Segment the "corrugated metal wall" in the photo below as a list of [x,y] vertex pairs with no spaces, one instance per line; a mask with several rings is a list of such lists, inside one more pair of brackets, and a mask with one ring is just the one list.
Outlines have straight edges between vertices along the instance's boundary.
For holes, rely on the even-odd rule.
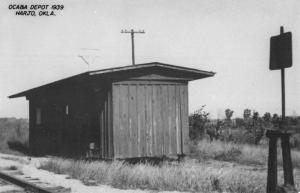
[[185,153],[186,144],[188,136],[188,92],[187,84],[183,83],[150,81],[128,81],[113,84],[113,126],[114,148],[115,158],[143,157],[164,156],[162,155],[170,156]]

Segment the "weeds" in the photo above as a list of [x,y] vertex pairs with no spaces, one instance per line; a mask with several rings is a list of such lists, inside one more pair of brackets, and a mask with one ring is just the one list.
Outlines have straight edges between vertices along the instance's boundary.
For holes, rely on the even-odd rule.
[[[81,180],[83,183],[87,184],[89,180],[94,180],[99,184],[106,184],[114,187],[126,189],[136,189],[169,190],[210,192],[214,191],[245,192],[242,190],[247,190],[247,192],[264,192],[264,187],[265,175],[258,172],[242,171],[236,168],[225,169],[220,165],[214,165],[203,163],[200,164],[195,162],[187,161],[177,165],[164,164],[160,167],[146,164],[142,164],[130,165],[123,162],[116,161],[109,163],[97,161],[93,162],[80,161],[76,161],[68,159],[53,159],[41,165],[41,169],[44,169],[52,171],[56,173],[66,173],[72,177]],[[259,184],[255,186],[251,186],[251,183]]]
[[[192,157],[200,160],[211,159],[223,161],[228,161],[246,165],[266,165],[268,158],[268,150],[267,146],[259,146],[244,144],[238,144],[231,142],[213,141],[211,142],[207,140],[200,140],[197,144],[193,144],[192,151]],[[292,150],[292,157],[293,163],[295,168],[300,168],[300,152],[298,151]],[[282,165],[282,157],[281,150],[280,146],[278,146],[278,164]]]
[[[183,162],[176,164],[164,163],[159,166],[139,163],[134,165],[118,161],[109,162],[97,161],[90,162],[81,160],[63,159],[58,158],[49,160],[41,165],[41,169],[45,169],[60,174],[67,174],[71,177],[80,180],[87,185],[92,181],[98,184],[104,184],[123,189],[142,189],[180,191],[203,192],[224,192],[247,193],[260,193],[265,192],[266,184],[266,178],[267,148],[262,146],[240,145],[215,141],[211,142],[207,141],[201,141],[196,145],[192,146],[192,154],[194,159],[188,158]],[[293,150],[292,154],[295,166],[299,168],[300,153]],[[300,171],[296,169],[295,179],[300,179]],[[282,170],[279,173],[279,184],[282,184]],[[297,189],[300,185],[299,180],[295,180]],[[279,150],[278,162],[282,163]]]

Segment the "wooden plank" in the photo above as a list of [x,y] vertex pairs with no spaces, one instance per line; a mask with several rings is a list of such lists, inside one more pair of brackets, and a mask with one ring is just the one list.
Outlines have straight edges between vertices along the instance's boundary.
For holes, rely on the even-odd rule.
[[109,103],[108,107],[109,111],[109,125],[110,137],[109,141],[110,145],[110,156],[108,157],[113,158],[114,156],[114,136],[113,119],[113,114],[112,97],[112,87],[109,92]]
[[144,85],[138,85],[137,90],[137,107],[138,133],[138,151],[139,149],[138,156],[141,157],[145,157],[146,155],[146,126],[145,122],[146,118],[146,111],[145,107],[146,103],[146,86]]
[[158,87],[155,85],[153,85],[153,117],[153,127],[154,147],[154,156],[159,156],[159,152],[158,143],[159,139],[158,138],[159,133],[158,132],[159,129],[158,128],[159,125],[158,120],[159,115],[158,108],[158,103],[159,99],[157,95],[158,91]]
[[129,88],[129,115],[130,131],[131,137],[130,135],[131,147],[131,152],[130,156],[133,157],[137,157],[138,155],[138,136],[137,117],[137,85],[130,85]]
[[35,121],[34,106],[33,99],[29,99],[29,145],[30,153],[35,153],[36,144],[34,138],[35,140],[35,132],[34,125]]
[[185,80],[171,81],[162,81],[146,80],[127,80],[125,81],[115,82],[114,85],[120,84],[119,85],[137,84],[154,85],[166,85],[173,84],[171,85],[186,83],[186,81]]
[[111,101],[112,101],[111,96],[111,90],[108,90],[107,95],[108,106],[107,107],[108,121],[107,119],[108,123],[108,158],[112,158],[113,142],[113,136],[112,138],[113,133],[112,130],[113,132],[112,123],[112,116]]
[[121,158],[125,158],[128,156],[130,140],[129,129],[128,124],[129,126],[128,119],[128,102],[129,104],[128,95],[128,85],[121,85],[120,88],[120,126],[119,130],[120,134],[119,133],[120,139],[120,150]]
[[168,85],[162,85],[161,88],[162,89],[161,92],[162,99],[161,100],[161,109],[162,117],[161,115],[162,121],[162,134],[163,140],[162,138],[163,144],[162,143],[163,150],[163,155],[168,155],[169,153],[169,142],[168,117],[169,110],[168,99]]
[[172,88],[171,90],[170,85],[168,85],[168,99],[167,97],[168,104],[167,111],[168,109],[167,114],[167,118],[168,126],[167,130],[168,140],[168,155],[171,155],[172,153],[172,129],[171,131],[172,123],[172,103],[171,96],[172,96],[170,92],[171,92]]
[[161,85],[155,85],[154,87],[153,85],[154,91],[154,99],[153,97],[154,103],[154,107],[153,112],[155,123],[154,133],[155,139],[155,146],[156,156],[162,156],[163,145],[162,145],[163,143],[162,138],[163,140],[162,126],[162,122],[161,103],[162,98],[161,91]]
[[107,145],[108,140],[107,123],[107,99],[105,96],[104,101],[105,99],[104,106],[104,157],[107,158],[108,156],[108,143]]
[[152,118],[153,122],[152,135],[152,156],[158,156],[157,143],[157,99],[157,87],[152,85],[152,113],[153,117]]
[[107,104],[106,107],[106,130],[107,134],[106,132],[107,140],[107,158],[110,158],[110,120],[109,122],[110,118],[110,114],[109,116],[110,111],[109,106],[109,92],[108,90],[106,97]]
[[113,122],[112,120],[113,128],[113,136],[114,154],[117,159],[118,158],[120,157],[120,150],[121,146],[120,141],[120,104],[120,85],[113,85],[112,88],[113,112]]
[[176,135],[176,87],[174,85],[170,85],[169,88],[169,95],[170,115],[170,132],[171,150],[171,154],[174,155],[177,153],[176,146],[177,148],[176,140],[177,136]]
[[181,112],[181,90],[182,90],[180,85],[176,85],[176,144],[177,154],[181,154],[181,133],[182,129],[181,118],[182,113]]
[[[32,183],[24,180],[20,178],[7,173],[5,173],[1,171],[0,174],[0,178],[13,184],[23,188],[29,189],[33,192],[46,193],[53,193],[54,191],[49,190],[46,188],[36,185],[36,183]],[[7,191],[5,192],[9,192],[11,191]],[[70,192],[69,190],[68,192]]]
[[156,80],[160,81],[165,80],[170,81],[183,80],[185,81],[190,80],[192,80],[187,78],[173,77],[163,75],[153,74],[149,74],[147,75],[136,77],[129,78],[129,80],[149,80],[147,81],[152,80]]
[[182,111],[182,145],[182,149],[183,153],[187,154],[189,149],[188,147],[189,135],[188,117],[188,87],[187,85],[183,85],[182,87],[181,85],[181,91]]
[[104,158],[104,113],[103,109],[101,109],[100,120],[100,132],[101,136],[100,137],[101,141],[101,145],[100,149],[101,153],[101,157]]
[[153,154],[153,118],[152,105],[153,89],[152,85],[146,85],[146,102],[145,106],[146,120],[146,156],[152,156]]
[[158,87],[157,94],[157,99],[158,99],[157,103],[158,103],[157,107],[158,115],[157,119],[158,125],[158,151],[160,156],[164,155],[163,151],[164,149],[164,145],[163,138],[164,140],[163,123],[163,118],[162,120],[163,114],[162,103],[163,99],[162,90],[162,85],[160,85],[156,87]]
[[103,151],[103,158],[106,158],[106,119],[105,104],[105,98],[103,98],[103,105],[102,109],[103,107],[102,111],[103,117],[102,121],[103,121],[102,125],[103,125],[102,129],[103,137],[102,135],[103,145],[102,149]]
[[163,111],[162,100],[163,102],[162,87],[164,85],[157,85],[158,88],[157,93],[157,100],[158,98],[157,104],[158,102],[157,107],[158,115],[157,119],[158,125],[158,148],[159,156],[165,155],[164,154],[164,140],[163,123],[163,118],[162,120],[163,115]]

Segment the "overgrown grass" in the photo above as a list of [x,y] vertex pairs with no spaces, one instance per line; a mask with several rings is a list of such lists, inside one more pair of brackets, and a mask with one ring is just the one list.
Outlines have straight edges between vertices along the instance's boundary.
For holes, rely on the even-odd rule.
[[212,163],[202,162],[204,163],[193,162],[190,160],[176,165],[166,163],[161,166],[154,166],[146,164],[142,164],[130,165],[123,162],[115,161],[110,163],[97,161],[92,162],[82,161],[76,161],[68,159],[53,159],[41,165],[41,169],[49,170],[54,172],[67,174],[74,178],[81,180],[84,183],[88,184],[90,180],[94,180],[99,184],[104,184],[119,188],[129,189],[137,189],[170,190],[200,192],[212,192],[216,191],[260,193],[265,191],[265,184],[266,176],[265,172],[244,170],[237,167],[226,167],[218,162],[212,164]]
[[[207,159],[213,159],[217,160],[235,162],[240,164],[251,165],[251,164],[256,165],[266,165],[268,158],[268,146],[259,146],[243,144],[236,144],[231,142],[213,141],[211,142],[207,140],[203,140],[195,144],[191,145],[192,156],[200,160]],[[300,151],[292,150],[292,158],[294,167],[300,168]],[[280,145],[278,145],[278,164],[282,165],[282,157]]]
[[[155,166],[148,164],[141,164],[131,165],[124,162],[117,161],[109,162],[98,161],[90,162],[81,160],[77,160],[56,158],[42,164],[41,168],[61,174],[67,174],[71,177],[81,180],[83,183],[88,184],[90,180],[95,181],[99,184],[104,184],[119,188],[128,189],[128,188],[137,189],[170,190],[198,192],[227,192],[258,193],[265,192],[267,170],[266,166],[267,160],[267,147],[234,144],[217,141],[212,142],[206,141],[201,141],[195,146],[193,146],[192,154],[194,159],[188,158],[184,161],[180,163],[164,163],[160,166]],[[294,165],[299,168],[300,153],[293,150],[293,155]],[[295,178],[297,188],[300,188],[300,170],[297,170]],[[282,184],[282,170],[279,170],[279,184]],[[279,164],[281,162],[279,157]]]

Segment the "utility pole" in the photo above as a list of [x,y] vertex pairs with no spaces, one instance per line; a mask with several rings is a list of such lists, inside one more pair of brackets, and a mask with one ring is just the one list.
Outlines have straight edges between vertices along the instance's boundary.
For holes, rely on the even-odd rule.
[[135,65],[135,61],[134,48],[134,34],[137,33],[143,34],[145,33],[144,30],[134,31],[132,28],[130,31],[126,30],[122,30],[121,33],[130,33],[131,35],[132,49],[132,64]]

